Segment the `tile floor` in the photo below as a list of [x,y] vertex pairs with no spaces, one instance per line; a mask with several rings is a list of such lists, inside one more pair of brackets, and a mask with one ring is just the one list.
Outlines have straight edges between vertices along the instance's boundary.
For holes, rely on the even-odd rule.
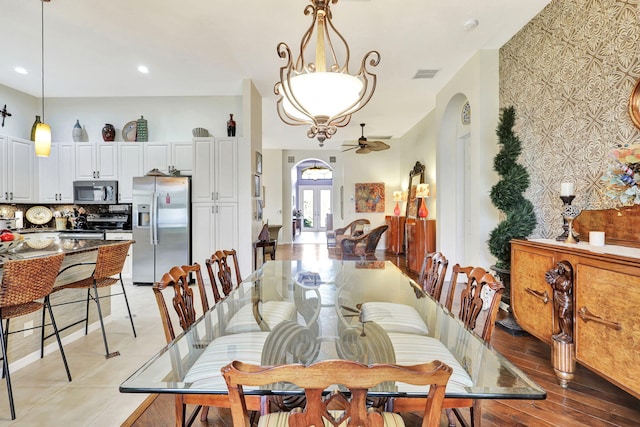
[[[63,426],[67,427],[84,426],[119,426],[137,408],[147,395],[143,394],[121,394],[118,390],[119,384],[166,344],[162,330],[158,311],[151,286],[126,285],[127,292],[138,336],[134,339],[121,294],[114,297],[114,307],[123,307],[114,312],[106,326],[110,351],[118,350],[121,356],[105,359],[102,338],[99,328],[75,341],[64,346],[73,381],[68,383],[59,352],[54,352],[20,370],[12,371],[12,383],[17,420],[11,421],[5,381],[0,381],[0,426]],[[90,308],[95,311],[95,304]]]

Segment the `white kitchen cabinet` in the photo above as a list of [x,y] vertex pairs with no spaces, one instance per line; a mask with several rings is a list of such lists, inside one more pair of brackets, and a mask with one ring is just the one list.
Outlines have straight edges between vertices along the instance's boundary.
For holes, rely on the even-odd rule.
[[144,170],[147,172],[153,169],[157,169],[163,172],[168,173],[174,170],[179,170],[182,175],[191,175],[193,158],[191,142],[149,142],[144,144]]
[[236,203],[193,203],[192,208],[192,260],[204,266],[204,261],[212,255],[216,250],[238,248],[238,209]]
[[143,143],[131,142],[119,142],[118,145],[118,195],[118,203],[132,203],[133,195],[132,181],[133,177],[143,176],[145,172],[144,170],[143,149]]
[[117,164],[117,143],[113,142],[103,143],[84,142],[75,144],[76,150],[76,180],[117,180],[118,169]]
[[[133,258],[132,253],[134,249],[135,244],[132,244],[129,249],[125,263],[123,267],[122,273],[122,278],[124,283],[128,284],[132,283],[132,262]],[[105,234],[105,240],[133,240],[133,232],[117,232],[107,231]]]
[[36,165],[35,148],[33,142],[14,137],[0,136],[0,198],[2,202],[11,203],[27,203],[36,202]]
[[218,138],[209,137],[205,138],[193,138],[193,175],[192,202],[218,202],[222,203],[237,202],[238,196],[237,138]]
[[71,142],[53,142],[51,146],[51,151],[49,157],[38,157],[38,175],[39,179],[38,194],[38,202],[43,203],[56,203],[60,202],[73,203],[73,182],[75,179],[75,143]]

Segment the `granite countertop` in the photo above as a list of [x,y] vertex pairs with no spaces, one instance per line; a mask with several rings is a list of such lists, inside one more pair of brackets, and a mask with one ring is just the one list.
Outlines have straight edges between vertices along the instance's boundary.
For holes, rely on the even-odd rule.
[[43,257],[53,255],[57,253],[76,254],[96,250],[99,246],[120,243],[123,241],[101,240],[63,239],[50,237],[41,239],[24,240],[7,251],[0,254],[0,268],[2,268],[5,261],[14,260],[27,259],[37,257]]

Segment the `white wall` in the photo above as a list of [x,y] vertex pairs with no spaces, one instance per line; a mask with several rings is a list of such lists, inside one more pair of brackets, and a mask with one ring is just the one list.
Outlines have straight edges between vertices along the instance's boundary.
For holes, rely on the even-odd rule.
[[89,141],[103,141],[101,131],[106,122],[116,127],[116,141],[122,141],[121,129],[127,122],[138,119],[142,114],[148,121],[149,141],[190,141],[192,137],[192,129],[196,127],[206,128],[212,136],[227,136],[226,123],[229,118],[229,114],[233,114],[237,124],[237,137],[242,137],[244,122],[241,96],[205,96],[201,97],[132,97],[122,98],[118,97],[108,98],[46,98],[45,121],[52,127],[52,141],[70,141],[72,129],[77,118],[84,129]]
[[[282,184],[284,171],[283,167],[282,150],[270,149],[262,151],[263,159],[263,167],[262,184],[265,190],[265,197],[264,220],[270,224],[275,225],[284,225],[284,218],[290,219],[290,215],[284,215],[283,206],[283,189]],[[280,241],[282,241],[284,232],[280,231]]]
[[4,127],[0,127],[0,134],[12,136],[28,140],[30,139],[31,128],[35,119],[35,115],[41,115],[40,99],[19,91],[0,84],[0,110],[6,104],[8,112],[13,115],[6,118]]

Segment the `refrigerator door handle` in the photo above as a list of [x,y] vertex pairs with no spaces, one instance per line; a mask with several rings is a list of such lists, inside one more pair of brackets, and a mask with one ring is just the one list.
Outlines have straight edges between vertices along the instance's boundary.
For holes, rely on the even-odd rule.
[[158,206],[157,207],[158,199],[157,192],[153,192],[151,196],[152,197],[151,204],[150,232],[151,240],[151,245],[158,245],[157,232],[157,216],[158,210],[157,212]]

